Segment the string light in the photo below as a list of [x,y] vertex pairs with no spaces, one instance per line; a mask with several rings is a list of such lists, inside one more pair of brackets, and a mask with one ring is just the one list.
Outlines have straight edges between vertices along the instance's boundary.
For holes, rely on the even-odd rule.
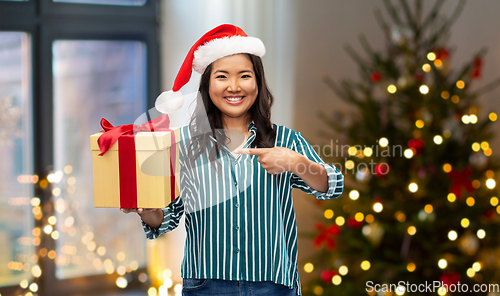
[[439,287],[437,292],[439,296],[443,296],[447,294],[446,289],[446,288],[442,286],[440,287]]
[[466,86],[465,85],[464,81],[460,80],[456,82],[456,86],[460,89],[462,89]]
[[475,272],[472,268],[468,268],[470,269],[467,269],[467,276],[471,278],[475,276]]
[[360,264],[362,270],[366,271],[370,269],[371,265],[369,261],[367,260],[365,260],[361,262],[361,266]]
[[455,241],[456,240],[458,236],[456,231],[453,230],[448,233],[448,237],[451,241]]
[[370,224],[370,223],[374,222],[374,216],[370,214],[369,214],[365,217],[365,221]]
[[350,170],[354,168],[355,165],[353,161],[351,160],[347,160],[345,163],[346,168]]
[[392,84],[387,87],[387,91],[392,94],[393,94],[397,91],[397,87],[394,85]]
[[422,68],[424,72],[429,72],[431,70],[431,66],[427,63],[423,65]]
[[472,182],[472,186],[476,189],[477,189],[481,186],[481,182],[480,181],[476,179],[477,180],[473,180]]
[[356,213],[354,217],[357,222],[362,222],[364,219],[364,214],[360,212]]
[[398,210],[395,214],[396,219],[400,222],[405,222],[406,218],[406,216],[403,212],[399,211]]
[[50,234],[52,232],[53,228],[51,225],[47,225],[44,227],[44,231],[46,234]]
[[487,178],[486,183],[487,188],[492,189],[494,189],[496,185],[496,181],[493,179],[488,179]]
[[438,267],[442,269],[445,269],[447,266],[447,261],[443,258],[444,259],[440,259],[438,262]]
[[451,97],[451,101],[456,104],[457,103],[460,101],[460,97],[459,99],[458,95],[454,95]]
[[479,239],[483,239],[485,237],[486,233],[483,229],[479,229],[477,232],[477,236]]
[[436,59],[434,62],[434,65],[438,68],[442,67],[442,61],[440,59]]
[[418,185],[416,183],[412,182],[413,183],[410,183],[408,187],[410,191],[410,192],[414,193],[418,191]]
[[30,291],[35,292],[39,291],[38,290],[38,287],[37,283],[33,283],[29,285],[29,287]]
[[478,117],[474,114],[470,115],[469,116],[469,120],[471,124],[476,124],[478,120]]
[[348,154],[352,156],[356,155],[357,151],[357,148],[353,146],[350,146],[348,149]]
[[345,223],[345,218],[341,216],[337,217],[335,221],[338,226],[343,226]]
[[127,287],[128,283],[128,282],[125,278],[120,276],[120,277],[117,278],[116,283],[116,284],[118,287],[123,289]]
[[482,268],[481,263],[477,262],[475,262],[472,267],[475,272],[479,272],[481,269]]
[[489,119],[494,122],[495,121],[497,120],[497,114],[493,112],[489,114]]
[[304,271],[308,273],[311,273],[314,269],[314,265],[311,263],[306,263],[304,266]]
[[409,149],[405,149],[404,154],[404,156],[408,159],[412,158],[414,154],[413,151],[414,150]]
[[492,197],[490,200],[490,204],[495,207],[496,206],[498,205],[499,201],[497,197]]
[[339,268],[339,274],[343,276],[344,276],[348,273],[348,269],[347,266],[343,265],[340,267]]
[[436,145],[438,145],[442,144],[443,140],[443,138],[439,135],[435,135],[437,136],[434,136],[433,140]]
[[414,263],[412,262],[411,262],[407,264],[407,269],[410,273],[411,272],[415,271],[416,267]]
[[317,285],[313,288],[313,291],[316,296],[317,295],[322,295],[324,293],[324,289],[321,286]]
[[373,206],[373,210],[378,213],[379,213],[383,210],[383,206],[380,202],[376,202]]
[[478,142],[474,142],[472,145],[472,147],[471,145],[473,151],[478,152],[481,148],[480,144]]
[[443,170],[447,173],[451,172],[452,168],[452,166],[448,163],[447,163],[443,165]]
[[335,285],[340,285],[342,281],[342,279],[339,275],[335,275],[334,277],[333,275],[332,282]]
[[429,87],[426,85],[421,85],[419,88],[420,93],[424,94],[424,95],[428,93],[429,91]]
[[444,90],[441,94],[441,97],[444,99],[448,99],[450,95],[449,92],[445,91]]
[[433,206],[429,204],[427,204],[424,208],[425,212],[429,214],[433,212]]
[[463,115],[461,119],[464,124],[468,124],[470,123],[470,119],[468,115]]
[[474,206],[475,202],[475,199],[472,197],[468,197],[466,200],[467,205],[471,207]]
[[381,147],[387,147],[389,143],[388,139],[384,137],[380,138],[378,142]]
[[434,61],[436,58],[436,57],[435,53],[431,52],[430,51],[427,55],[427,59],[430,61]]
[[327,219],[332,219],[334,215],[334,211],[330,209],[327,209],[326,211],[325,209],[324,216]]
[[418,128],[423,128],[424,126],[424,121],[420,119],[415,122],[415,126]]
[[369,147],[365,147],[363,150],[363,154],[368,157],[369,157],[373,154],[373,150]]
[[408,234],[412,236],[416,234],[417,230],[415,226],[409,226],[407,230]]
[[24,289],[25,289],[27,288],[29,284],[28,280],[24,279],[20,282],[20,287]]
[[464,229],[465,228],[469,227],[470,223],[469,219],[465,218],[464,217],[461,221],[461,225]]
[[151,286],[148,290],[148,296],[155,296],[157,295],[157,291],[156,288],[152,287]]
[[355,200],[357,200],[358,199],[360,195],[358,191],[356,190],[351,190],[349,194],[350,199]]

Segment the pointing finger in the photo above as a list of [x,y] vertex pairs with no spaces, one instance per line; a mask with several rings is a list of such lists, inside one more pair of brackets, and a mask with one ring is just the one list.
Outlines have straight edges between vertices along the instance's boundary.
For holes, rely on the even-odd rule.
[[244,149],[239,149],[235,150],[235,153],[239,154],[256,155],[261,155],[266,152],[267,152],[267,149],[265,148],[246,148]]

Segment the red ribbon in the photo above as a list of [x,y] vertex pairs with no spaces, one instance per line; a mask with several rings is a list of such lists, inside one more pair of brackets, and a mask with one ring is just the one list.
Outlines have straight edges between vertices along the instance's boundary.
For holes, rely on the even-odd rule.
[[328,250],[332,250],[335,246],[335,242],[334,237],[340,233],[340,229],[337,225],[333,225],[329,227],[325,227],[325,226],[319,223],[316,224],[316,229],[320,231],[320,234],[313,240],[313,244],[316,248],[317,247],[321,246],[321,244],[325,244]]
[[450,192],[454,194],[459,199],[462,193],[462,187],[466,187],[464,188],[469,192],[473,192],[474,190],[472,183],[469,178],[472,172],[471,168],[467,166],[463,171],[459,171],[454,169],[453,168],[449,174],[448,172],[448,177],[453,180],[451,185]]
[[98,155],[101,156],[105,153],[118,141],[119,145],[119,169],[120,191],[120,207],[127,208],[137,208],[136,154],[134,134],[140,131],[170,131],[171,137],[171,146],[170,153],[171,159],[170,164],[171,200],[175,200],[175,178],[176,148],[175,133],[169,127],[170,122],[168,115],[164,114],[141,125],[130,124],[128,125],[114,126],[105,119],[102,118],[100,123],[104,132],[97,140],[101,153]]

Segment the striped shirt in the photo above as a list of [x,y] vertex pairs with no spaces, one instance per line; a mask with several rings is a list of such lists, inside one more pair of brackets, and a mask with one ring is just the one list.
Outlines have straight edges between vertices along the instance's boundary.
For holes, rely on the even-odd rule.
[[[226,146],[219,152],[218,160],[222,166],[218,173],[209,162],[207,152],[203,153],[197,158],[193,169],[187,167],[183,146],[191,138],[188,127],[181,128],[181,139],[179,144],[181,195],[163,210],[164,216],[162,224],[158,229],[154,229],[142,222],[148,239],[155,239],[160,235],[176,228],[182,215],[186,214],[185,225],[187,235],[181,271],[181,276],[185,278],[260,281],[270,281],[296,289],[301,296],[301,289],[298,268],[298,242],[296,220],[292,196],[292,188],[297,188],[322,200],[340,197],[343,190],[343,176],[337,168],[324,162],[300,133],[286,127],[273,124],[273,128],[276,132],[275,146],[285,147],[302,154],[311,160],[324,166],[328,175],[328,191],[324,193],[314,190],[296,175],[288,171],[274,175],[267,173],[257,160],[258,156],[241,154],[235,157]],[[257,148],[253,143],[257,130],[253,122],[247,127],[251,133],[243,148]],[[214,145],[216,140],[210,135],[210,145]]]

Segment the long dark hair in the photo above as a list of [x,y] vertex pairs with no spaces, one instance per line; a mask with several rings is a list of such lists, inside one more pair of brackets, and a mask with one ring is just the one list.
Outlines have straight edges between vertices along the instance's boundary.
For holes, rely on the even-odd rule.
[[[213,103],[209,94],[209,89],[212,66],[211,63],[205,70],[201,77],[199,89],[199,94],[197,98],[197,105],[190,121],[189,128],[191,135],[195,135],[189,141],[187,145],[190,156],[190,163],[193,167],[196,159],[205,151],[209,145],[210,141],[209,135],[212,135],[218,141],[209,151],[209,161],[215,166],[216,171],[221,164],[216,160],[222,147],[226,143],[227,137],[224,132],[223,121],[221,112]],[[276,131],[272,128],[271,119],[271,109],[274,99],[266,83],[263,65],[260,57],[251,54],[247,54],[253,64],[258,88],[258,94],[256,99],[249,111],[251,119],[254,121],[257,131],[253,144],[259,148],[273,148],[276,135]],[[206,115],[210,126],[203,124],[202,120]]]

